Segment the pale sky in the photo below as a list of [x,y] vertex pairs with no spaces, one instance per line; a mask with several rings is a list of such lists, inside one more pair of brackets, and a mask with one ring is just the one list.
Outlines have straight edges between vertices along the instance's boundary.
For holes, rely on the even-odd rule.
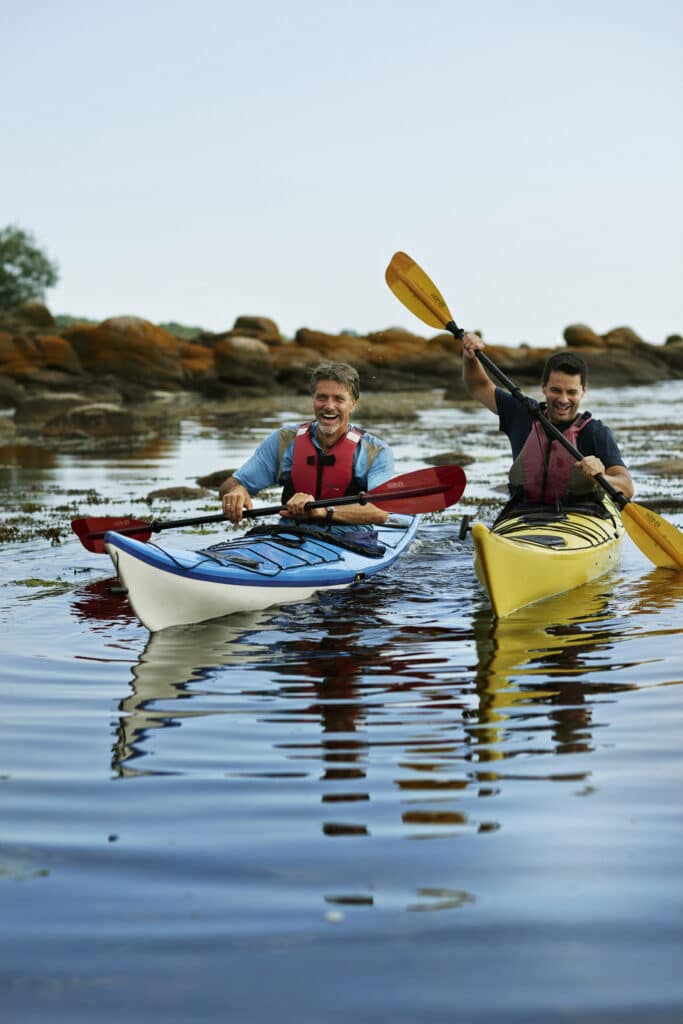
[[28,231],[59,266],[60,283],[46,294],[51,311],[99,319],[126,314],[226,330],[240,313],[270,316],[289,337],[302,325],[333,333],[349,328],[362,333],[397,325],[428,336],[431,332],[398,303],[383,280],[392,252],[404,249],[434,278],[458,323],[499,344],[557,344],[567,323],[585,322],[600,332],[626,324],[654,344],[683,329],[683,4],[678,0],[344,0],[224,0],[98,3],[94,0],[6,0],[0,7],[0,228],[13,223]]

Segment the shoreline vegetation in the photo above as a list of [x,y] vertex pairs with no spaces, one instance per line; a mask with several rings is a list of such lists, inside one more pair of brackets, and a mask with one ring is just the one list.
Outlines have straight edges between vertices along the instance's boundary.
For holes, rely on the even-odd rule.
[[[362,394],[371,396],[374,415],[413,416],[418,402],[438,389],[440,401],[468,404],[471,400],[461,384],[461,343],[448,333],[418,335],[397,327],[362,335],[346,331],[333,335],[302,326],[291,339],[283,337],[274,321],[264,316],[239,316],[227,330],[215,333],[176,323],[155,324],[134,316],[113,317],[100,322],[53,315],[43,303],[31,300],[0,316],[0,446],[37,448],[56,453],[121,451],[166,437],[181,420],[213,413],[217,423],[261,412],[266,398],[270,408],[298,408],[307,415],[309,373],[321,360],[348,361],[359,370]],[[580,351],[588,365],[591,386],[626,387],[683,379],[683,335],[672,335],[660,346],[643,341],[630,327],[618,327],[600,336],[586,325],[574,324],[564,330],[565,349]],[[17,515],[0,525],[0,542],[15,542],[38,536],[58,544],[72,510],[68,501],[57,523],[53,509],[47,517],[38,516],[41,506],[23,509],[21,495],[11,496]],[[559,347],[489,345],[491,358],[522,387],[537,389],[545,359]],[[164,500],[209,500],[221,481],[198,480],[196,494],[165,494]],[[683,475],[682,460],[664,471]],[[88,502],[97,505],[99,496],[91,494]],[[227,467],[214,476],[229,475]],[[670,501],[663,510],[676,510]]]

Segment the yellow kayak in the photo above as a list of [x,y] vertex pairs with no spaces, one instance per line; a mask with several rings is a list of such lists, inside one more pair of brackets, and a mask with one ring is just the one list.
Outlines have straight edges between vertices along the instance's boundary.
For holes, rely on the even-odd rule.
[[583,508],[557,512],[552,509],[539,508],[516,513],[501,519],[490,529],[479,523],[472,526],[472,534],[475,551],[475,570],[497,616],[501,618],[525,606],[568,591],[600,576],[618,563],[624,530],[619,514],[609,499],[605,499],[604,509]]

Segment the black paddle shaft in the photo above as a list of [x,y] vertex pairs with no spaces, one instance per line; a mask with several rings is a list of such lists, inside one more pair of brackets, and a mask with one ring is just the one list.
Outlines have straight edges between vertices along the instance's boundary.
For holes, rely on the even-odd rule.
[[[364,505],[373,501],[373,497],[383,502],[390,500],[399,500],[444,492],[444,487],[440,483],[431,487],[427,487],[399,490],[394,493],[380,493],[375,495],[371,492],[359,492],[358,494],[309,502],[305,506],[305,510],[325,507],[358,504]],[[165,529],[225,521],[225,514],[219,513],[205,516],[175,520],[153,521],[144,525],[153,532],[158,532]],[[286,505],[280,505],[243,510],[243,517],[250,518],[277,514],[285,510]],[[124,534],[128,532],[124,528],[120,533]]]
[[[153,532],[158,532],[165,529],[205,524],[224,521],[226,516],[222,513],[218,513],[205,516],[176,520],[152,521],[146,527]],[[305,505],[306,510],[315,508],[349,504],[367,504],[372,498],[363,491],[358,494],[351,496],[310,502]],[[284,510],[286,506],[280,505],[243,510],[243,517],[257,517],[276,514]],[[414,496],[415,492],[399,492],[395,495],[384,495],[378,496],[383,500],[394,497],[399,498]],[[419,489],[419,494],[423,493],[424,489]],[[443,488],[434,488],[438,490]]]
[[[578,462],[583,458],[582,454],[548,418],[541,410],[536,402],[524,394],[490,359],[483,351],[477,350],[476,355],[481,365],[495,377],[501,385],[513,395],[527,410],[531,416],[542,424],[547,433],[561,444]],[[621,491],[614,487],[603,474],[597,474],[594,478],[607,494],[622,508],[628,504],[628,500]],[[462,339],[465,332],[456,325],[454,321],[450,321],[445,327],[458,339]]]

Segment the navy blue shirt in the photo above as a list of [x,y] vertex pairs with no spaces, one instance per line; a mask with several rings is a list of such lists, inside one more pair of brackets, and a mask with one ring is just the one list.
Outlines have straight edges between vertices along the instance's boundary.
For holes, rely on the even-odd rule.
[[[534,420],[527,408],[509,393],[497,387],[495,391],[499,420],[499,428],[509,439],[511,444],[513,460],[518,456],[532,428]],[[601,459],[606,469],[615,465],[625,466],[620,450],[609,428],[599,420],[591,418],[578,435],[576,446],[583,456],[594,455]]]

